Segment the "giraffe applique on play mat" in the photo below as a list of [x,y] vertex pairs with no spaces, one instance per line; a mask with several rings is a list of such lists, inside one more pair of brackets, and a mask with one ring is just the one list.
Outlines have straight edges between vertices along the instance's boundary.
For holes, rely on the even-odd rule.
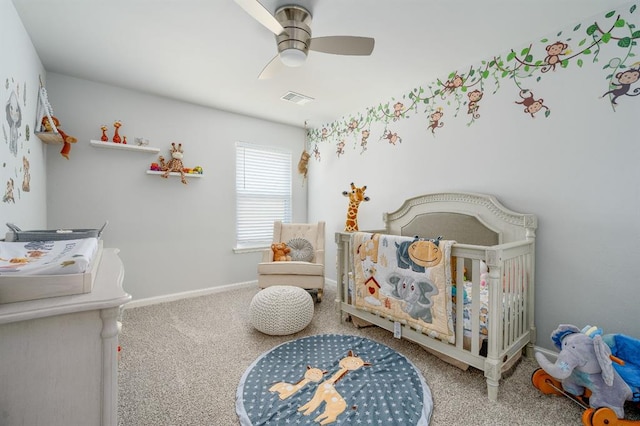
[[328,334],[305,337],[282,344],[262,355],[247,369],[240,382],[236,397],[236,409],[242,425],[272,425],[279,424],[314,425],[341,425],[366,424],[407,426],[412,425],[428,425],[433,405],[430,390],[421,374],[408,359],[385,345],[357,336]]

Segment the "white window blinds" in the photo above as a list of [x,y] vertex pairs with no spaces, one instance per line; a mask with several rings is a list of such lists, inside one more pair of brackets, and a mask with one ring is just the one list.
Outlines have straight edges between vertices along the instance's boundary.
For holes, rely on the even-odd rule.
[[241,142],[236,142],[236,244],[238,248],[256,247],[270,245],[272,241],[274,221],[279,220],[286,223],[291,223],[291,200],[292,160],[291,151]]

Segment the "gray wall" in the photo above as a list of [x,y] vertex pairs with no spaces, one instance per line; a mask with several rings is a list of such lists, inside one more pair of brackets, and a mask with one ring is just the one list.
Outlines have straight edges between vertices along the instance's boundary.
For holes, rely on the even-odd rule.
[[[136,299],[165,295],[248,281],[257,279],[256,266],[260,258],[260,252],[234,254],[235,232],[235,141],[244,141],[286,148],[292,151],[294,178],[293,187],[294,221],[306,221],[306,189],[295,170],[304,142],[303,129],[210,109],[53,73],[47,75],[49,96],[64,130],[78,138],[67,161],[54,146],[47,153],[49,189],[47,203],[49,207],[48,222],[50,227],[97,227],[106,220],[110,222],[104,234],[105,246],[118,247],[125,266],[125,288]],[[170,142],[183,143],[185,167],[200,165],[204,170],[204,177],[190,179],[188,185],[181,184],[178,178],[163,179],[145,172],[160,154],[169,159]],[[133,143],[135,137],[147,137],[151,145],[162,149],[158,154],[94,148],[88,140],[101,138],[100,125],[107,124],[111,137],[116,118],[123,122],[119,133]]]
[[[550,334],[560,323],[570,323],[581,327],[589,324],[601,327],[607,332],[640,336],[638,325],[636,264],[640,256],[640,146],[638,138],[639,97],[621,97],[614,111],[608,97],[600,98],[609,88],[605,77],[613,71],[602,68],[617,51],[606,53],[604,46],[599,62],[594,64],[587,56],[583,68],[575,65],[547,72],[537,83],[535,77],[518,81],[522,86],[528,88],[550,108],[551,114],[546,119],[542,113],[533,118],[514,102],[519,100],[518,88],[511,79],[502,79],[500,90],[493,96],[492,78],[484,83],[485,96],[480,102],[480,118],[470,125],[465,105],[454,117],[456,102],[453,96],[435,99],[436,104],[444,107],[443,127],[431,133],[423,106],[409,118],[372,123],[366,152],[361,152],[360,133],[317,141],[322,160],[310,162],[309,220],[327,220],[328,239],[332,241],[334,232],[344,229],[348,201],[341,194],[353,180],[357,186],[366,185],[371,201],[360,205],[359,217],[360,229],[379,229],[383,227],[382,214],[399,208],[404,199],[430,192],[462,191],[494,194],[511,210],[538,215],[536,285],[536,320],[539,345],[551,348]],[[381,136],[387,130],[398,134],[403,140],[394,146]],[[353,117],[367,116],[364,108],[334,123],[340,128]],[[410,102],[397,92],[392,98],[380,98],[381,103]],[[335,245],[328,244],[327,265],[335,263]],[[337,157],[337,142],[345,140],[344,154]],[[335,270],[328,268],[328,275],[335,280]],[[467,71],[470,64],[458,68]]]

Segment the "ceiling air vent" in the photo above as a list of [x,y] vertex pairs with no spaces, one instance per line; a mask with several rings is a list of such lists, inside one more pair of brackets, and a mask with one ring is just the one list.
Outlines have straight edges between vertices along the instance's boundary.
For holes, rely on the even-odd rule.
[[283,100],[295,103],[295,104],[302,105],[306,104],[315,99],[301,94],[290,91],[281,97],[282,101]]

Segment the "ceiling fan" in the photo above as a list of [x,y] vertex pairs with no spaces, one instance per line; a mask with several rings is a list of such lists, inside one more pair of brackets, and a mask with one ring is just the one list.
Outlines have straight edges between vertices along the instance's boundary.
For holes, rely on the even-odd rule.
[[264,68],[259,76],[259,80],[270,78],[277,74],[284,66],[295,67],[301,66],[305,61],[309,50],[332,54],[366,56],[372,53],[375,42],[373,38],[353,36],[330,36],[313,38],[311,29],[312,15],[307,9],[297,5],[290,5],[279,8],[273,16],[258,0],[235,0],[249,15],[275,34],[277,45],[278,53]]

